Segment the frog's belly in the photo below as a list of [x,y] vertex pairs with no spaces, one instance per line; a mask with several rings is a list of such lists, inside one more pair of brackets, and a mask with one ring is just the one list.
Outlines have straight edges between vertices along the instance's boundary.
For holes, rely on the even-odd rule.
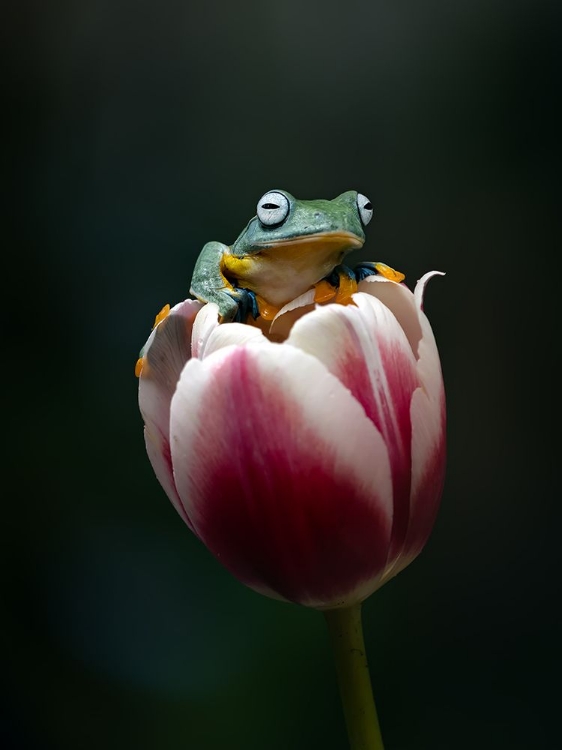
[[333,270],[350,250],[361,246],[362,242],[357,238],[339,234],[328,237],[319,236],[299,239],[265,248],[256,254],[240,257],[226,254],[223,259],[225,274],[236,281],[239,286],[252,290],[272,305],[279,307],[292,300],[309,289]]

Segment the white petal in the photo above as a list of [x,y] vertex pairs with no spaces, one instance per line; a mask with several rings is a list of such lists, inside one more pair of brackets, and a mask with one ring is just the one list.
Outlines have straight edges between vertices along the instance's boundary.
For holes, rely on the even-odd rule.
[[417,347],[422,334],[418,318],[418,313],[414,295],[405,284],[394,282],[378,275],[372,275],[361,281],[358,286],[358,292],[368,294],[377,298],[392,311],[405,333],[413,351],[417,356]]
[[[370,402],[370,407],[365,404],[366,411],[375,413],[382,425],[386,422],[388,431],[396,433],[402,431],[400,426],[391,426],[395,409],[406,398],[401,410],[406,406],[409,411],[410,395],[418,384],[414,375],[416,364],[414,355],[404,332],[390,309],[372,296],[359,293],[353,296],[356,305],[341,306],[336,304],[320,307],[299,320],[293,327],[287,343],[298,347],[316,357],[348,387],[360,403]],[[404,416],[393,421],[402,421]],[[387,430],[383,427],[383,435]]]
[[288,303],[279,310],[272,322],[269,330],[269,334],[273,340],[282,341],[286,340],[294,323],[304,315],[314,309],[315,305],[315,290],[311,289],[304,293]]
[[273,324],[278,318],[291,311],[303,307],[307,307],[314,304],[315,300],[315,289],[311,289],[289,302],[280,309],[273,320]]
[[260,329],[249,324],[233,323],[218,324],[219,313],[217,304],[208,303],[198,315],[194,325],[192,349],[193,356],[199,359],[203,359],[218,350],[227,346],[234,345],[242,346],[248,344],[259,344],[267,341]]
[[202,308],[196,319],[193,327],[192,342],[192,356],[197,358],[202,359],[204,355],[207,342],[209,337],[219,326],[219,309],[217,304],[213,303],[207,303]]
[[446,410],[444,386],[438,350],[430,323],[422,310],[423,294],[427,281],[435,275],[445,275],[438,272],[430,272],[421,278],[415,289],[415,300],[422,337],[418,346],[417,372],[421,385],[413,394],[411,406],[412,438],[412,478],[409,525],[402,556],[398,556],[384,578],[395,576],[412,561],[422,549],[430,533],[439,507],[445,471],[446,449]]
[[145,426],[144,433],[146,451],[156,477],[177,512],[192,531],[192,525],[182,504],[176,489],[174,481],[169,444],[168,440],[158,431],[151,430]]
[[201,308],[201,303],[191,300],[187,300],[173,307],[167,317],[154,328],[143,350],[144,363],[139,380],[139,406],[145,422],[152,431],[154,427],[166,436],[169,434],[169,405],[183,366],[191,356],[191,335],[195,319]]
[[445,428],[445,393],[439,353],[430,323],[422,309],[424,289],[429,279],[436,275],[445,275],[439,272],[429,272],[420,279],[415,290],[415,298],[418,310],[418,319],[423,334],[418,347],[418,357],[417,370],[424,393],[414,394],[412,405],[413,444],[412,449],[413,494],[417,491],[423,479],[427,464],[437,446],[442,441]]
[[169,426],[170,404],[181,371],[191,355],[191,334],[195,318],[202,306],[198,301],[187,300],[173,307],[167,317],[160,322],[152,332],[143,350],[144,363],[139,380],[139,406],[145,425],[145,437],[148,454],[157,477],[177,511],[189,523],[174,486],[171,463],[169,443]]
[[444,276],[445,274],[444,272],[436,271],[430,271],[423,275],[421,279],[419,279],[416,285],[414,292],[416,303],[419,309],[423,311],[423,299],[425,291],[425,287],[430,279],[437,275]]

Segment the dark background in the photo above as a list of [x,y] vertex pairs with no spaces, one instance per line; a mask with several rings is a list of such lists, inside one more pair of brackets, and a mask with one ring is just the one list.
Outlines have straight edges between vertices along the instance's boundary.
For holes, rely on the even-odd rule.
[[409,285],[430,268],[447,272],[429,285],[425,303],[441,352],[448,398],[449,462],[443,505],[431,539],[418,561],[365,603],[364,620],[371,670],[387,750],[524,749],[557,747],[560,660],[558,535],[553,441],[546,433],[559,393],[552,358],[558,233],[554,218],[560,179],[554,158],[561,128],[554,111],[560,92],[561,3],[485,0],[444,2],[222,2],[77,0],[12,4],[2,12],[4,158],[8,185],[3,236],[6,441],[2,576],[5,692],[0,741],[8,748],[127,748],[167,750],[346,748],[345,732],[323,618],[313,611],[261,598],[231,578],[183,525],[157,483],[145,454],[133,367],[158,309],[186,298],[195,257],[206,240],[234,241],[266,189],[281,186],[301,198],[332,197],[351,188],[370,196],[377,211],[359,258],[382,260],[406,273]]

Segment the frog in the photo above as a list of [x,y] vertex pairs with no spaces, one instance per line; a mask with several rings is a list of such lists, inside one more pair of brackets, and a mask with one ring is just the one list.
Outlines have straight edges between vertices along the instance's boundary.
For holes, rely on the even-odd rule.
[[374,209],[370,200],[360,192],[349,190],[332,199],[300,200],[283,189],[272,189],[263,194],[257,204],[256,212],[231,246],[215,240],[208,242],[202,248],[195,265],[189,293],[203,303],[215,303],[218,307],[220,323],[246,322],[249,316],[273,320],[279,311],[292,300],[314,288],[314,301],[320,303],[333,300],[342,304],[350,303],[360,281],[370,275],[378,273],[394,281],[401,281],[405,276],[383,263],[360,262],[353,270],[342,262],[351,251],[361,248],[365,241],[365,229],[372,219]]

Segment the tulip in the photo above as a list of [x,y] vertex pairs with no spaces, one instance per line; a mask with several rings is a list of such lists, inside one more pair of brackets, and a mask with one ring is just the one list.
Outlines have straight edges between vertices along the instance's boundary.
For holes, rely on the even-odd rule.
[[[413,294],[406,285],[377,275],[363,279],[348,304],[315,304],[310,292],[284,307],[272,322],[258,320],[261,326],[236,323],[219,324],[218,307],[189,300],[180,303],[158,319],[139,360],[139,405],[144,422],[147,451],[158,480],[185,523],[231,573],[248,586],[265,595],[325,611],[334,643],[343,642],[350,651],[363,645],[357,618],[361,602],[415,559],[427,541],[438,510],[445,470],[445,397],[438,350],[422,304],[426,282],[438,272],[430,272],[418,282]],[[356,706],[369,690],[356,684],[341,691],[349,727],[363,720],[351,715],[375,710]],[[358,728],[352,747],[383,747],[377,723],[369,745],[369,729]],[[336,659],[343,683],[347,667]]]

